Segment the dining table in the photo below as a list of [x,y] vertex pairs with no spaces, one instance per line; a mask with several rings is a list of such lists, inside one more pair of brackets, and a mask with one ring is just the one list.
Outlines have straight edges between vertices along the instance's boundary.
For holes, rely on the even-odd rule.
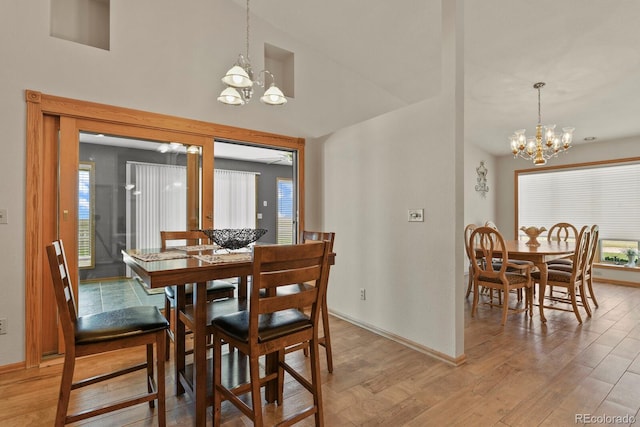
[[[206,408],[210,404],[211,382],[211,374],[207,356],[207,328],[214,316],[245,309],[247,300],[247,279],[252,273],[252,251],[223,253],[211,246],[199,246],[159,249],[136,249],[122,250],[123,262],[151,289],[176,285],[176,313],[174,349],[174,363],[176,395],[181,395],[186,391],[195,402],[195,412],[194,425],[203,426],[206,422]],[[208,281],[225,279],[238,278],[237,298],[221,304],[207,304],[206,287]],[[185,348],[185,325],[193,331],[193,362],[188,365]],[[268,402],[275,402],[277,395],[277,382],[272,380],[265,390],[265,397]],[[186,305],[185,285],[193,282],[193,296],[191,306]],[[265,361],[265,370],[273,369],[277,360],[277,355],[273,355]],[[331,253],[329,261],[330,265],[335,262],[335,253]]]
[[[548,274],[548,270],[547,263],[552,260],[574,256],[575,250],[575,242],[553,241],[540,241],[538,246],[528,245],[526,241],[520,240],[509,240],[504,242],[509,259],[522,260],[531,262],[540,270],[540,289],[546,289]],[[539,290],[538,301],[540,317],[542,322],[546,322],[543,310],[545,294]]]

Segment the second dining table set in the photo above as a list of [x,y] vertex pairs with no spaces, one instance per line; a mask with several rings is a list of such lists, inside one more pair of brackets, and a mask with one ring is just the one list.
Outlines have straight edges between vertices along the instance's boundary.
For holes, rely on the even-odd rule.
[[[247,393],[260,397],[260,389],[265,387],[265,401],[282,403],[284,370],[311,392],[313,404],[287,419],[294,422],[309,416],[314,416],[316,425],[323,425],[323,418],[318,351],[318,344],[325,347],[329,372],[333,370],[326,298],[329,269],[335,258],[333,251],[334,233],[304,231],[299,245],[257,244],[251,249],[244,248],[237,251],[221,250],[199,232],[163,232],[163,248],[126,250],[122,252],[124,262],[150,288],[165,287],[174,299],[174,319],[172,338],[174,342],[175,394],[180,395],[186,391],[194,401],[194,425],[205,425],[207,407],[213,405],[214,426],[221,423],[221,401],[228,400],[257,425],[263,425],[261,398],[252,398],[250,406],[237,396]],[[303,348],[309,349],[310,381],[285,362],[284,354]],[[238,278],[237,296],[220,298],[210,295],[218,280]],[[182,240],[186,245],[172,247],[165,244],[165,238]],[[188,352],[185,338],[187,333],[193,333],[193,349]],[[318,336],[318,322],[322,322],[322,337]],[[229,345],[229,351],[223,355],[222,345]],[[228,372],[231,366],[239,368],[236,372]],[[187,363],[190,352],[193,363]],[[212,358],[207,357],[212,346]]]
[[[506,240],[494,223],[488,222],[481,226],[470,224],[465,227],[465,247],[469,263],[469,277],[466,296],[473,292],[472,317],[476,317],[481,296],[487,305],[500,307],[502,311],[501,324],[505,325],[509,313],[527,313],[532,318],[536,291],[540,320],[546,322],[545,309],[551,309],[572,312],[579,323],[583,321],[581,310],[591,317],[591,303],[598,308],[598,304],[593,288],[593,265],[598,242],[599,230],[597,225],[585,225],[579,230],[571,223],[561,222],[553,225],[548,230],[544,227],[521,227],[530,240]],[[546,230],[546,238],[539,237]]]

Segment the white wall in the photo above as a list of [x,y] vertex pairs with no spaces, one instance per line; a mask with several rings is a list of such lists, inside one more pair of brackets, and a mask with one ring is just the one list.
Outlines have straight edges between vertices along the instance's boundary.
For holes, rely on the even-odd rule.
[[[549,161],[546,166],[562,165],[593,162],[636,157],[640,157],[640,137],[629,138],[607,141],[599,141],[588,143],[577,143],[567,152]],[[532,162],[521,159],[515,159],[511,156],[503,156],[496,160],[497,180],[496,191],[499,195],[496,200],[496,224],[508,238],[515,238],[515,227],[514,174],[515,170],[528,169],[534,168]],[[640,273],[621,270],[603,269],[598,269],[594,274],[601,279],[610,279],[631,282],[640,282]]]
[[[495,209],[497,194],[496,190],[499,177],[496,167],[495,157],[476,145],[470,144],[465,144],[464,173],[464,194],[465,200],[464,223],[466,225],[472,223],[478,225],[482,225],[489,220],[496,222],[496,214]],[[477,174],[476,170],[479,166],[482,160],[485,166],[488,171],[487,176],[487,183],[489,190],[484,196],[475,190],[477,183]]]
[[[453,357],[463,354],[462,288],[455,283],[463,283],[463,152],[462,64],[460,55],[461,44],[455,45],[455,36],[462,38],[461,29],[454,27],[455,2],[444,2],[443,55],[442,91],[438,97],[338,131],[316,143],[323,143],[323,229],[336,232],[335,250],[338,255],[331,273],[328,304],[332,312],[391,335],[396,335],[428,349]],[[407,209],[424,209],[425,222],[407,222]],[[360,288],[366,288],[366,300],[360,300]]]

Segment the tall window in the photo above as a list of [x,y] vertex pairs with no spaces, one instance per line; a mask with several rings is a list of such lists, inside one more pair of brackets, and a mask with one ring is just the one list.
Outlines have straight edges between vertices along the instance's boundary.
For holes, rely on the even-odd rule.
[[78,263],[79,268],[90,268],[94,266],[95,254],[95,246],[93,229],[94,223],[94,163],[85,162],[79,163],[78,182]]
[[293,184],[291,179],[283,178],[277,178],[277,242],[280,244],[293,244]]
[[[574,224],[578,229],[584,225],[598,224],[600,231],[600,262],[618,262],[614,258],[625,259],[624,253],[627,248],[637,248],[640,241],[640,162],[635,161],[535,172],[519,173],[517,181],[518,185],[518,226],[550,226],[558,222],[568,222]],[[607,242],[603,247],[602,242]]]

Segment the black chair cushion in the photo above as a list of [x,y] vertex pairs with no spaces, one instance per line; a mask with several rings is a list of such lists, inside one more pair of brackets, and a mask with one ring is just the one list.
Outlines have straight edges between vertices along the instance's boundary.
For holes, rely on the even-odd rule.
[[[259,315],[258,328],[258,342],[264,342],[285,335],[312,327],[312,323],[309,317],[297,309],[289,309],[267,314]],[[228,334],[242,341],[248,342],[249,314],[247,310],[217,317],[213,319],[212,323],[215,327],[224,331]]]
[[[208,281],[207,284],[207,293],[213,292],[228,291],[235,290],[235,286],[233,284],[223,281]],[[171,299],[175,299],[176,290],[176,286],[166,286],[165,289],[165,294]],[[187,284],[185,287],[185,294],[190,297],[193,293],[193,285]]]
[[154,332],[168,328],[168,322],[160,312],[156,306],[136,306],[90,315],[79,317],[76,323],[75,338],[76,344],[87,344],[111,340],[129,336]]

